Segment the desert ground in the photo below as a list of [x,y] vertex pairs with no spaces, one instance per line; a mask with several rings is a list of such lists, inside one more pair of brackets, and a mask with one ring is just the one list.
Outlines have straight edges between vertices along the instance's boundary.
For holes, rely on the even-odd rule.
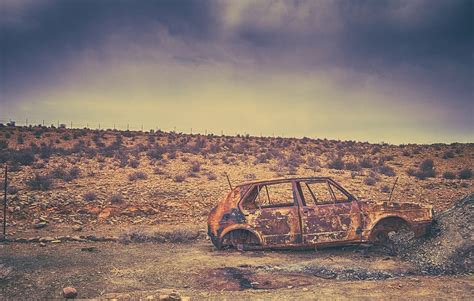
[[[193,299],[272,299],[363,298],[367,297],[473,299],[472,252],[472,206],[474,154],[474,144],[397,145],[325,139],[206,135],[156,131],[131,131],[72,129],[34,126],[18,127],[1,125],[0,130],[0,163],[8,163],[8,178],[7,237],[0,245],[0,298],[61,298],[64,286],[76,287],[79,298],[142,298],[177,297],[173,293]],[[466,197],[470,198],[456,214],[442,222],[456,224],[457,229],[467,229],[456,242],[440,238],[449,226],[440,228],[442,233],[436,242],[444,250],[455,244],[464,251],[451,253],[463,257],[463,269],[422,269],[406,256],[389,256],[385,250],[362,246],[300,251],[267,251],[241,252],[234,250],[216,250],[206,236],[206,221],[209,211],[229,190],[226,174],[234,185],[248,180],[301,176],[330,176],[360,199],[387,201],[394,182],[398,178],[391,201],[405,201],[432,205],[439,215]]]

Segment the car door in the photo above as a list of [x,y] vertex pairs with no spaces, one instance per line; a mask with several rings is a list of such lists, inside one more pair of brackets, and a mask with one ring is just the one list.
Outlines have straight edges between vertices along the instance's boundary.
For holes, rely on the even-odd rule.
[[296,184],[299,196],[302,204],[301,209],[303,240],[305,244],[334,243],[356,239],[354,235],[358,235],[354,229],[354,225],[357,228],[360,221],[360,210],[357,202],[343,192],[337,187],[327,180],[313,180],[311,181],[301,181]]
[[242,208],[245,213],[248,224],[254,228],[261,236],[266,245],[275,246],[289,246],[300,243],[302,241],[300,224],[299,219],[299,209],[293,182],[257,184],[252,187],[246,195],[245,199],[242,204]]

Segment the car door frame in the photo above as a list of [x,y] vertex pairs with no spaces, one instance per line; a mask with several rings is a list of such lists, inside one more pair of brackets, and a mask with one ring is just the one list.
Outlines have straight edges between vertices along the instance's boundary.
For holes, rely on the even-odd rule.
[[[361,208],[357,199],[341,186],[334,181],[328,178],[320,179],[303,179],[294,181],[294,188],[296,191],[300,210],[300,225],[302,241],[305,245],[330,245],[342,243],[346,243],[349,241],[358,241],[362,240],[361,233],[363,219],[361,213]],[[312,220],[316,220],[316,213],[324,213],[325,211],[334,212],[338,209],[341,209],[339,216],[343,215],[345,216],[336,218],[335,214],[331,221],[337,220],[342,225],[343,223],[342,218],[349,219],[348,230],[340,231],[316,232],[306,233],[307,225],[309,218],[307,216],[313,212]],[[325,182],[332,198],[332,203],[308,205],[303,195],[303,191],[298,188],[298,184],[301,189],[301,184],[312,183]],[[332,189],[331,184],[337,188],[348,197],[348,202],[340,202],[340,208],[337,208],[338,204],[334,193]],[[322,227],[329,227],[331,226],[320,221]],[[319,237],[323,237],[323,233],[328,237],[325,239],[319,239]],[[343,238],[339,236],[342,232],[346,233]]]
[[[274,248],[297,246],[302,244],[302,238],[301,219],[299,194],[294,180],[287,179],[280,181],[254,183],[249,187],[237,205],[246,218],[248,224],[259,233],[262,238],[264,244]],[[293,197],[293,206],[275,207],[261,207],[254,209],[247,209],[243,207],[243,202],[254,189],[258,189],[259,186],[272,185],[276,185],[277,184],[284,184],[291,185]],[[288,219],[292,219],[287,223],[288,229],[288,239],[282,239],[286,235],[279,233],[280,237],[267,233],[269,229],[265,228],[262,221],[266,221],[273,222],[273,227],[280,227],[279,222],[285,218],[285,209],[288,209],[291,208],[292,214]]]

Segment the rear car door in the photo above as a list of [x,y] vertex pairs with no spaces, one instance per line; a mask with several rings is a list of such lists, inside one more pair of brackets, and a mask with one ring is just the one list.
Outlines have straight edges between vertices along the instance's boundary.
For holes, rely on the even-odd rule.
[[305,244],[312,244],[326,243],[328,244],[357,239],[354,235],[358,235],[356,229],[359,225],[360,219],[360,210],[357,202],[347,195],[328,180],[311,180],[307,181],[301,181],[295,184],[302,202],[301,211],[303,240]]
[[261,236],[266,245],[275,246],[290,246],[302,242],[298,205],[293,182],[284,182],[282,183],[272,183],[256,184],[250,189],[242,203],[242,208],[245,213],[248,224],[254,228]]

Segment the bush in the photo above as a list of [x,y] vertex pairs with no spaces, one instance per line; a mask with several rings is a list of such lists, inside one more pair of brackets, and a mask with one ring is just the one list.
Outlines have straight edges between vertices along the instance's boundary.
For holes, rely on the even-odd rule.
[[345,163],[345,169],[348,170],[353,171],[357,171],[361,170],[361,168],[359,164],[360,163],[354,162],[347,162],[349,163]]
[[201,166],[200,162],[196,161],[193,161],[191,167],[191,171],[195,173],[199,172],[201,170]]
[[373,168],[375,165],[372,160],[372,159],[368,157],[364,157],[363,159],[359,161],[359,165],[363,168]]
[[418,170],[409,169],[407,173],[408,173],[408,175],[417,177],[418,179],[422,179],[422,180],[430,177],[434,177],[436,176],[436,172],[434,168],[434,163],[432,159],[425,159],[420,165]]
[[0,140],[0,150],[7,149],[8,147],[8,141],[4,140]]
[[365,184],[369,186],[374,186],[377,182],[377,180],[373,177],[369,176],[364,179],[364,184]]
[[336,158],[328,163],[328,168],[333,169],[340,170],[344,169],[345,165],[344,161],[340,158]]
[[73,179],[75,179],[79,177],[81,172],[81,170],[77,167],[72,167],[69,171],[69,176]]
[[136,171],[138,172],[131,173],[128,177],[129,181],[142,180],[147,179],[148,177],[146,173],[141,171]]
[[111,197],[111,203],[116,204],[122,203],[123,201],[123,196],[120,194],[113,194]]
[[34,177],[26,181],[26,185],[33,190],[37,190],[46,191],[50,189],[52,185],[52,181],[49,175],[43,175],[35,174]]
[[216,180],[217,178],[217,176],[213,173],[211,172],[210,171],[207,175],[208,180]]
[[385,193],[389,193],[391,189],[390,188],[388,185],[385,185],[381,187],[381,192]]
[[158,175],[162,175],[166,173],[161,169],[162,168],[157,167],[153,169],[154,173],[154,174]]
[[443,178],[446,179],[455,179],[456,177],[455,173],[448,171],[447,171],[443,173]]
[[462,170],[459,173],[459,178],[462,179],[470,179],[472,176],[472,170],[468,168],[466,168]]
[[79,168],[75,167],[72,168],[68,171],[65,169],[61,167],[56,167],[50,174],[52,178],[59,179],[60,179],[67,182],[71,181],[79,177],[80,173],[81,172]]
[[383,174],[387,176],[392,177],[396,175],[396,174],[393,168],[389,166],[385,165],[383,165],[378,168],[379,173]]
[[454,152],[450,151],[448,151],[444,153],[442,157],[444,159],[454,158],[455,157]]
[[184,181],[186,178],[186,176],[182,175],[177,175],[174,177],[174,181],[179,183]]
[[137,159],[134,159],[130,160],[128,164],[129,164],[129,166],[133,168],[137,168],[139,165],[139,161]]
[[86,193],[85,193],[83,197],[84,201],[89,202],[94,201],[97,197],[96,193],[94,192],[88,192]]
[[13,154],[12,159],[13,163],[17,163],[21,165],[30,165],[35,162],[35,158],[34,153],[30,150],[21,150],[14,153]]

